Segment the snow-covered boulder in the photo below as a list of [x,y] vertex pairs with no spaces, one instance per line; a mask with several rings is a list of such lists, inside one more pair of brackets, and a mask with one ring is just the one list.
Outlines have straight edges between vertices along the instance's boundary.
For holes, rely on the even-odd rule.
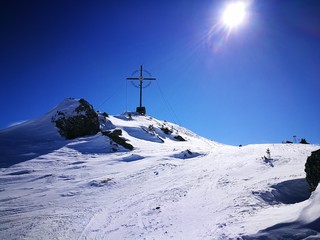
[[316,189],[320,180],[320,148],[319,150],[312,152],[311,156],[308,157],[305,165],[306,179],[310,187],[310,190],[313,191]]
[[56,126],[59,130],[60,135],[68,139],[72,139],[89,135],[94,135],[100,131],[100,126],[98,114],[94,110],[92,106],[87,101],[83,99],[77,100],[72,98],[68,98],[63,101],[58,107],[56,113],[52,117],[52,122],[54,122]]

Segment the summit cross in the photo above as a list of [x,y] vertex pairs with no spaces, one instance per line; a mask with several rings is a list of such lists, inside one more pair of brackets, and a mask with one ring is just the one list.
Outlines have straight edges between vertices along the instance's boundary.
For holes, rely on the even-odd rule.
[[140,96],[140,100],[139,107],[137,107],[136,112],[137,112],[144,115],[145,113],[146,115],[146,111],[145,107],[142,106],[142,93],[143,85],[143,81],[148,80],[156,80],[156,78],[148,77],[143,77],[143,72],[149,73],[147,71],[143,70],[143,68],[141,64],[140,66],[140,76],[138,77],[129,77],[125,79],[130,80],[138,80],[139,82]]

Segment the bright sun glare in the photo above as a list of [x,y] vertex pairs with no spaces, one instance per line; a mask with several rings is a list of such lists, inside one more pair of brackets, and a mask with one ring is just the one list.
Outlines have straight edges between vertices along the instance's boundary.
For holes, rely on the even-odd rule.
[[222,21],[225,26],[231,29],[239,25],[244,21],[246,14],[246,6],[244,2],[233,2],[226,6],[222,16]]

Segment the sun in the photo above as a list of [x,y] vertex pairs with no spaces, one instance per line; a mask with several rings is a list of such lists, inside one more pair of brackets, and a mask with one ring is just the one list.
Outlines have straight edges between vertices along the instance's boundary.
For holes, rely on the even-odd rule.
[[250,25],[252,20],[251,4],[253,0],[224,0],[228,2],[228,3],[220,5],[219,8],[214,10],[214,20],[212,25],[208,31],[205,37],[207,45],[213,52],[217,53],[226,46],[226,44],[234,31],[235,36],[239,35],[244,26],[248,24]]
[[227,5],[222,15],[222,21],[223,25],[224,25],[230,29],[231,29],[243,23],[245,19],[246,15],[246,5],[244,2],[238,1],[240,2],[234,2]]

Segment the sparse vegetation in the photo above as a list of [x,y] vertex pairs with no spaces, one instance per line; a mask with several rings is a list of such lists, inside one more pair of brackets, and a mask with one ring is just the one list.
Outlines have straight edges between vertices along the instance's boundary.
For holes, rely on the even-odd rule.
[[270,159],[271,159],[271,153],[269,147],[266,152],[267,154],[267,158]]

